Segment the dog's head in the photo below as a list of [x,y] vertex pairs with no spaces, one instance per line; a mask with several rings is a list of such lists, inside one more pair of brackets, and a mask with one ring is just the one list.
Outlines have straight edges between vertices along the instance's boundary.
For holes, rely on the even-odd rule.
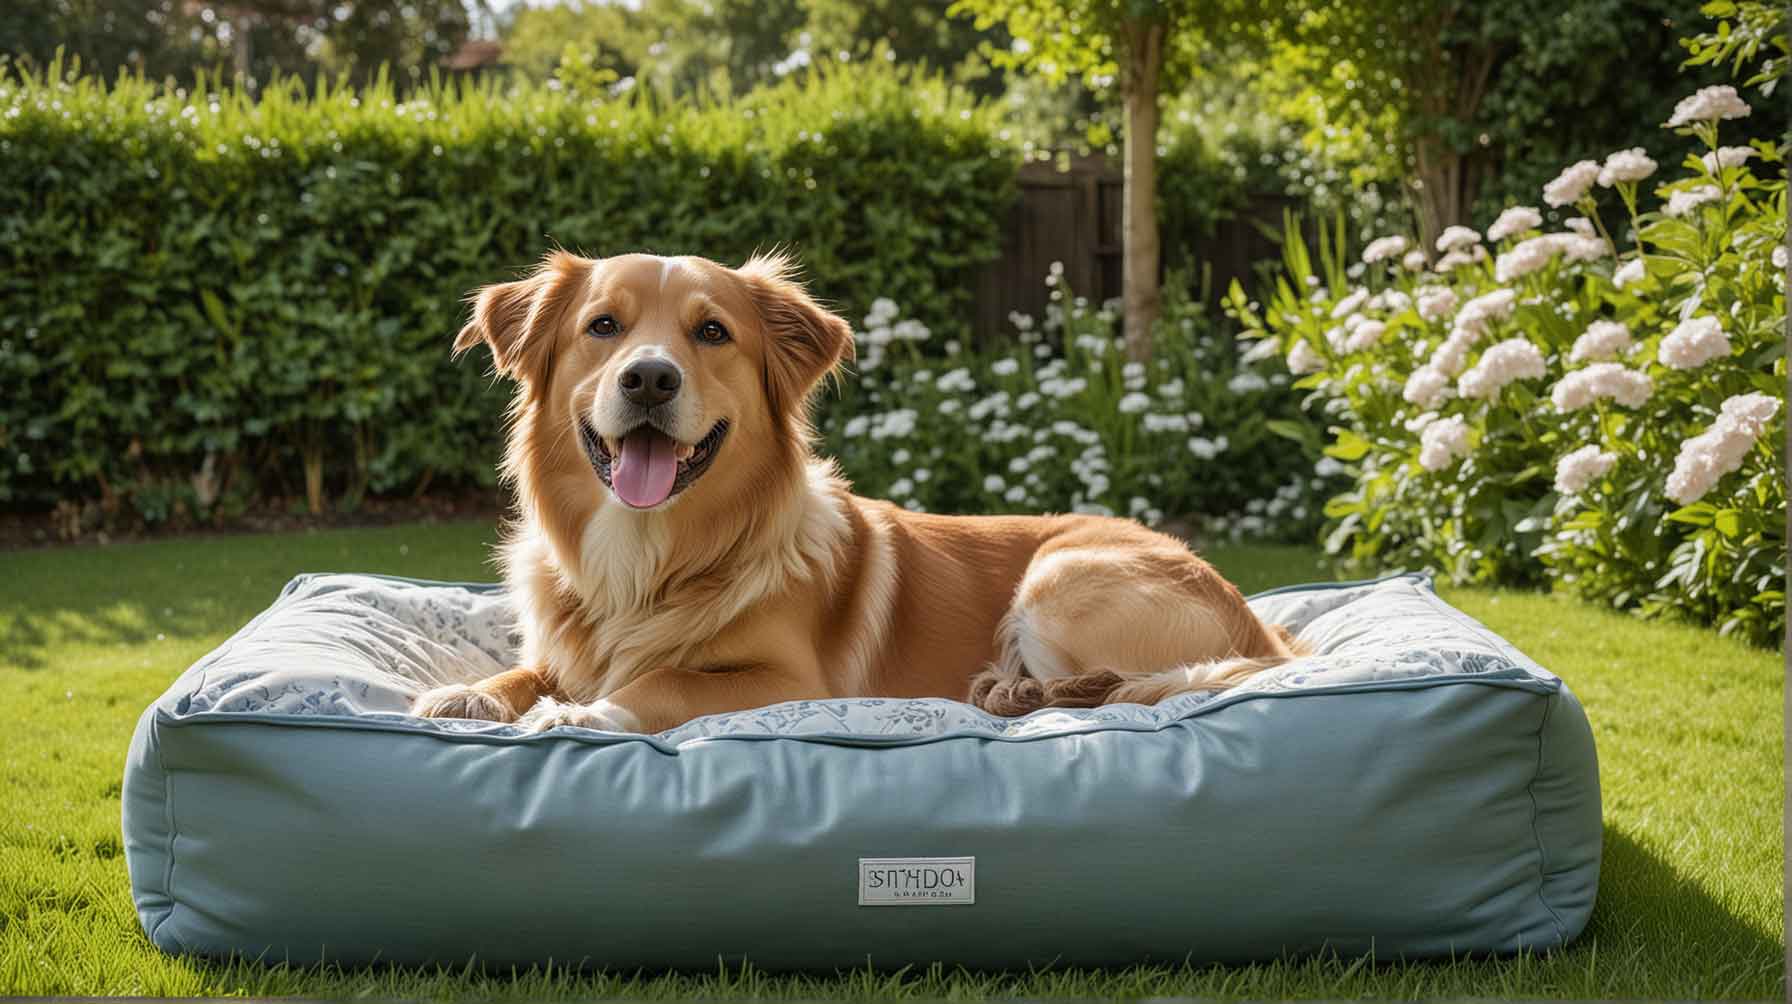
[[596,260],[556,251],[526,279],[482,288],[475,296],[472,316],[453,343],[457,354],[485,341],[500,372],[519,381],[520,420],[527,425],[512,440],[512,469],[519,467],[517,451],[531,451],[526,467],[572,488],[587,478],[592,491],[637,511],[742,499],[758,480],[786,468],[807,449],[807,400],[814,387],[850,354],[853,343],[849,324],[817,304],[791,277],[791,263],[782,255],[758,255],[736,270],[702,258],[628,255]]

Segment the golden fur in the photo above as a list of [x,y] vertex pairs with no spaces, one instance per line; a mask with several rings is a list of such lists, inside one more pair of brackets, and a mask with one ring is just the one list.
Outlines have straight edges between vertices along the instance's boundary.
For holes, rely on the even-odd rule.
[[[810,391],[852,353],[851,328],[804,293],[781,256],[759,256],[735,270],[704,259],[630,255],[597,261],[557,251],[526,279],[481,289],[455,350],[488,344],[499,371],[517,381],[504,472],[519,500],[501,559],[525,637],[519,668],[470,686],[441,687],[417,698],[418,714],[657,732],[699,716],[798,699],[865,696],[969,698],[1000,714],[1019,714],[1042,706],[1156,700],[1184,690],[1225,687],[1294,654],[1286,634],[1258,622],[1233,586],[1178,541],[1127,520],[1088,516],[958,517],[921,514],[852,494],[831,463],[813,455],[806,413]],[[610,442],[641,420],[618,388],[624,369],[646,360],[670,361],[683,376],[675,397],[655,411],[655,424],[686,453],[711,429],[727,429],[711,461],[682,492],[647,510],[625,504],[580,441],[581,421]],[[719,323],[729,340],[714,345],[693,333],[714,331]]]

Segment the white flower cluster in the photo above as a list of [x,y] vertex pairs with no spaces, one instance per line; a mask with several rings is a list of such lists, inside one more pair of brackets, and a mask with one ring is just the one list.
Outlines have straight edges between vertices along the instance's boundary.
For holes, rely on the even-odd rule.
[[1717,317],[1701,316],[1684,321],[1662,340],[1658,349],[1658,360],[1664,365],[1674,369],[1686,370],[1695,368],[1713,359],[1729,355],[1733,348]]
[[1454,324],[1455,330],[1462,331],[1466,330],[1478,335],[1484,332],[1488,324],[1510,318],[1516,302],[1516,294],[1513,290],[1500,288],[1474,298],[1465,303],[1457,315]]
[[1266,379],[1256,372],[1247,370],[1238,373],[1228,380],[1227,386],[1229,391],[1236,395],[1241,395],[1258,392],[1268,389],[1270,385]]
[[1751,112],[1750,106],[1739,97],[1734,87],[1729,85],[1718,85],[1702,88],[1690,96],[1679,101],[1666,127],[1673,128],[1691,124],[1697,122],[1733,119],[1748,116]]
[[1201,460],[1211,460],[1228,449],[1229,443],[1226,436],[1221,435],[1213,439],[1198,436],[1189,439],[1187,445],[1191,453]]
[[1371,297],[1367,304],[1369,309],[1388,311],[1397,313],[1412,305],[1412,300],[1408,295],[1399,289],[1389,288]]
[[1445,229],[1435,242],[1436,250],[1442,254],[1480,244],[1482,239],[1479,233],[1469,227],[1458,225],[1451,225]]
[[[1568,263],[1598,260],[1606,256],[1611,250],[1610,245],[1602,238],[1589,233],[1560,233],[1551,235]],[[1587,229],[1591,230],[1590,223]]]
[[1345,350],[1351,352],[1359,352],[1369,348],[1379,341],[1386,329],[1385,322],[1366,320],[1354,327],[1345,342]]
[[1684,442],[1677,457],[1674,471],[1669,476],[1666,486],[1668,496],[1682,505],[1692,504],[1709,492],[1722,477],[1738,469],[1756,442],[1765,432],[1780,408],[1780,400],[1759,392],[1730,397],[1722,404],[1720,415],[1707,431]]
[[1423,250],[1415,249],[1406,253],[1401,260],[1402,267],[1409,271],[1421,271],[1427,266],[1427,259]]
[[1105,354],[1111,344],[1109,339],[1101,336],[1090,334],[1082,334],[1076,336],[1073,343],[1076,347],[1094,356],[1099,357]]
[[[1049,428],[1049,434],[1071,439],[1084,446],[1097,446],[1100,442],[1099,434],[1070,420],[1058,420],[1053,422]],[[1048,433],[1043,430],[1035,435],[1036,440],[1047,438]]]
[[1557,463],[1554,486],[1556,491],[1564,495],[1575,495],[1583,491],[1595,480],[1606,475],[1618,459],[1614,453],[1601,451],[1597,445],[1587,445],[1564,456]]
[[1621,289],[1630,284],[1643,280],[1647,274],[1642,257],[1638,257],[1631,260],[1621,267],[1614,273],[1613,280],[1615,286]]
[[[966,414],[973,420],[982,421],[993,416],[1000,418],[1010,414],[1012,403],[1010,396],[1006,391],[998,391],[972,404]],[[992,438],[999,438],[993,429],[987,434]]]
[[1403,389],[1403,399],[1427,410],[1435,408],[1447,397],[1450,387],[1449,376],[1432,366],[1428,365],[1417,368],[1408,378]]
[[1466,250],[1454,250],[1440,257],[1433,267],[1433,271],[1440,274],[1447,273],[1457,268],[1486,260],[1488,256],[1486,249],[1479,244],[1473,244]]
[[1420,466],[1429,471],[1439,471],[1451,466],[1453,462],[1469,452],[1469,429],[1461,416],[1454,416],[1427,423],[1421,434]]
[[1325,367],[1324,359],[1303,340],[1295,343],[1288,354],[1287,363],[1290,371],[1298,376],[1317,372]]
[[1523,206],[1513,206],[1505,210],[1487,230],[1488,240],[1499,241],[1511,236],[1541,227],[1543,220],[1541,215],[1535,208]]
[[1671,193],[1667,204],[1662,211],[1669,217],[1683,217],[1699,206],[1713,201],[1721,197],[1721,191],[1716,185],[1702,185]]
[[857,438],[869,432],[874,440],[906,437],[914,431],[918,415],[913,409],[899,409],[874,415],[857,415],[847,421],[843,431],[848,438]]
[[938,378],[935,382],[936,389],[943,393],[968,393],[976,390],[976,385],[967,368],[958,368],[947,372]]
[[1516,380],[1542,378],[1546,371],[1545,360],[1540,350],[1527,339],[1520,337],[1505,340],[1490,347],[1473,368],[1463,375],[1458,382],[1458,391],[1464,398],[1493,399],[1506,386]]
[[862,371],[874,370],[882,364],[888,345],[900,341],[925,342],[932,336],[925,324],[913,319],[898,319],[899,308],[891,299],[881,297],[873,301],[870,314],[864,318],[863,327],[855,336],[859,344],[858,365]]
[[1054,399],[1063,399],[1073,397],[1084,392],[1089,384],[1085,377],[1064,377],[1068,364],[1062,359],[1055,359],[1035,371],[1038,393]]
[[1634,342],[1626,325],[1606,320],[1599,320],[1593,322],[1582,335],[1577,338],[1568,356],[1571,362],[1579,363],[1613,359],[1632,348]]
[[1479,336],[1479,331],[1458,328],[1452,331],[1433,353],[1424,368],[1432,369],[1445,377],[1454,377],[1461,373],[1466,365],[1469,351]]
[[1201,427],[1204,423],[1203,416],[1195,413],[1184,414],[1174,413],[1147,413],[1142,418],[1142,425],[1147,432],[1170,432],[1185,433]]
[[1370,242],[1363,250],[1362,261],[1366,264],[1373,264],[1383,260],[1400,256],[1408,249],[1409,242],[1405,236],[1394,235],[1379,238]]
[[1358,311],[1369,299],[1370,293],[1365,289],[1358,288],[1335,304],[1331,312],[1330,317],[1335,320],[1344,318]]
[[1741,166],[1758,154],[1753,147],[1741,146],[1720,148],[1701,157],[1701,162],[1708,173],[1715,175],[1721,170]]
[[[1111,485],[1108,475],[1109,464],[1098,438],[1093,443],[1085,442],[1085,449],[1069,463],[1070,471],[1083,483],[1090,500],[1106,494]],[[1080,493],[1075,498],[1075,502],[1084,501]],[[1081,509],[1073,503],[1077,511],[1093,511]],[[1112,515],[1111,511],[1102,514]]]
[[1570,412],[1584,407],[1599,399],[1610,399],[1626,407],[1635,408],[1645,403],[1653,391],[1653,384],[1647,375],[1627,368],[1617,363],[1601,362],[1570,373],[1557,382],[1552,389],[1551,400],[1560,412]]
[[[1590,261],[1603,257],[1608,253],[1608,244],[1601,238],[1582,232],[1565,232],[1541,235],[1521,241],[1496,259],[1496,280],[1507,282],[1543,268],[1556,254],[1562,254],[1568,262]],[[1586,229],[1592,230],[1589,222]]]
[[1553,180],[1545,185],[1543,192],[1545,202],[1553,208],[1573,204],[1587,194],[1601,174],[1601,165],[1596,161],[1582,160],[1565,169]]
[[1244,351],[1240,358],[1245,363],[1258,363],[1277,356],[1279,351],[1278,343],[1272,339],[1264,338],[1253,341],[1248,349]]
[[1496,258],[1495,273],[1496,281],[1507,282],[1545,267],[1560,250],[1559,244],[1553,235],[1545,235],[1523,240]]
[[1620,183],[1640,181],[1652,175],[1658,167],[1657,163],[1647,155],[1642,146],[1609,154],[1598,176],[1600,186],[1610,188]]
[[1424,320],[1439,320],[1450,316],[1455,310],[1458,304],[1458,297],[1454,290],[1448,287],[1425,286],[1419,288],[1417,301],[1419,314]]

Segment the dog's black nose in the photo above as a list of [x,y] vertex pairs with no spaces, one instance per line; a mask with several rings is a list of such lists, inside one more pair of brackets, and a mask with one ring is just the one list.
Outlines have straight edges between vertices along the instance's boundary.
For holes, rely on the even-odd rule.
[[682,384],[682,374],[675,364],[667,360],[655,358],[644,358],[629,364],[620,374],[619,387],[627,400],[643,408],[651,408],[664,403],[676,396]]

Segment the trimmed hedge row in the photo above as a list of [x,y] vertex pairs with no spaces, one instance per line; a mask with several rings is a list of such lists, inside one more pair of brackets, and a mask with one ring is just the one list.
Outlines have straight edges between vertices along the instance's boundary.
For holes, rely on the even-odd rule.
[[943,339],[963,331],[974,268],[997,255],[1017,161],[989,111],[933,79],[882,67],[854,67],[790,82],[726,106],[672,104],[558,88],[505,93],[478,86],[435,87],[400,104],[388,90],[301,92],[273,87],[257,103],[230,92],[171,93],[137,80],[0,77],[0,506],[30,509],[77,497],[151,521],[226,513],[267,492],[351,505],[365,493],[491,482],[506,386],[494,386],[479,364],[447,357],[469,288],[516,274],[554,242],[597,255],[644,249],[739,260],[757,248],[786,244],[802,257],[816,291],[855,317],[877,297],[893,297]]

